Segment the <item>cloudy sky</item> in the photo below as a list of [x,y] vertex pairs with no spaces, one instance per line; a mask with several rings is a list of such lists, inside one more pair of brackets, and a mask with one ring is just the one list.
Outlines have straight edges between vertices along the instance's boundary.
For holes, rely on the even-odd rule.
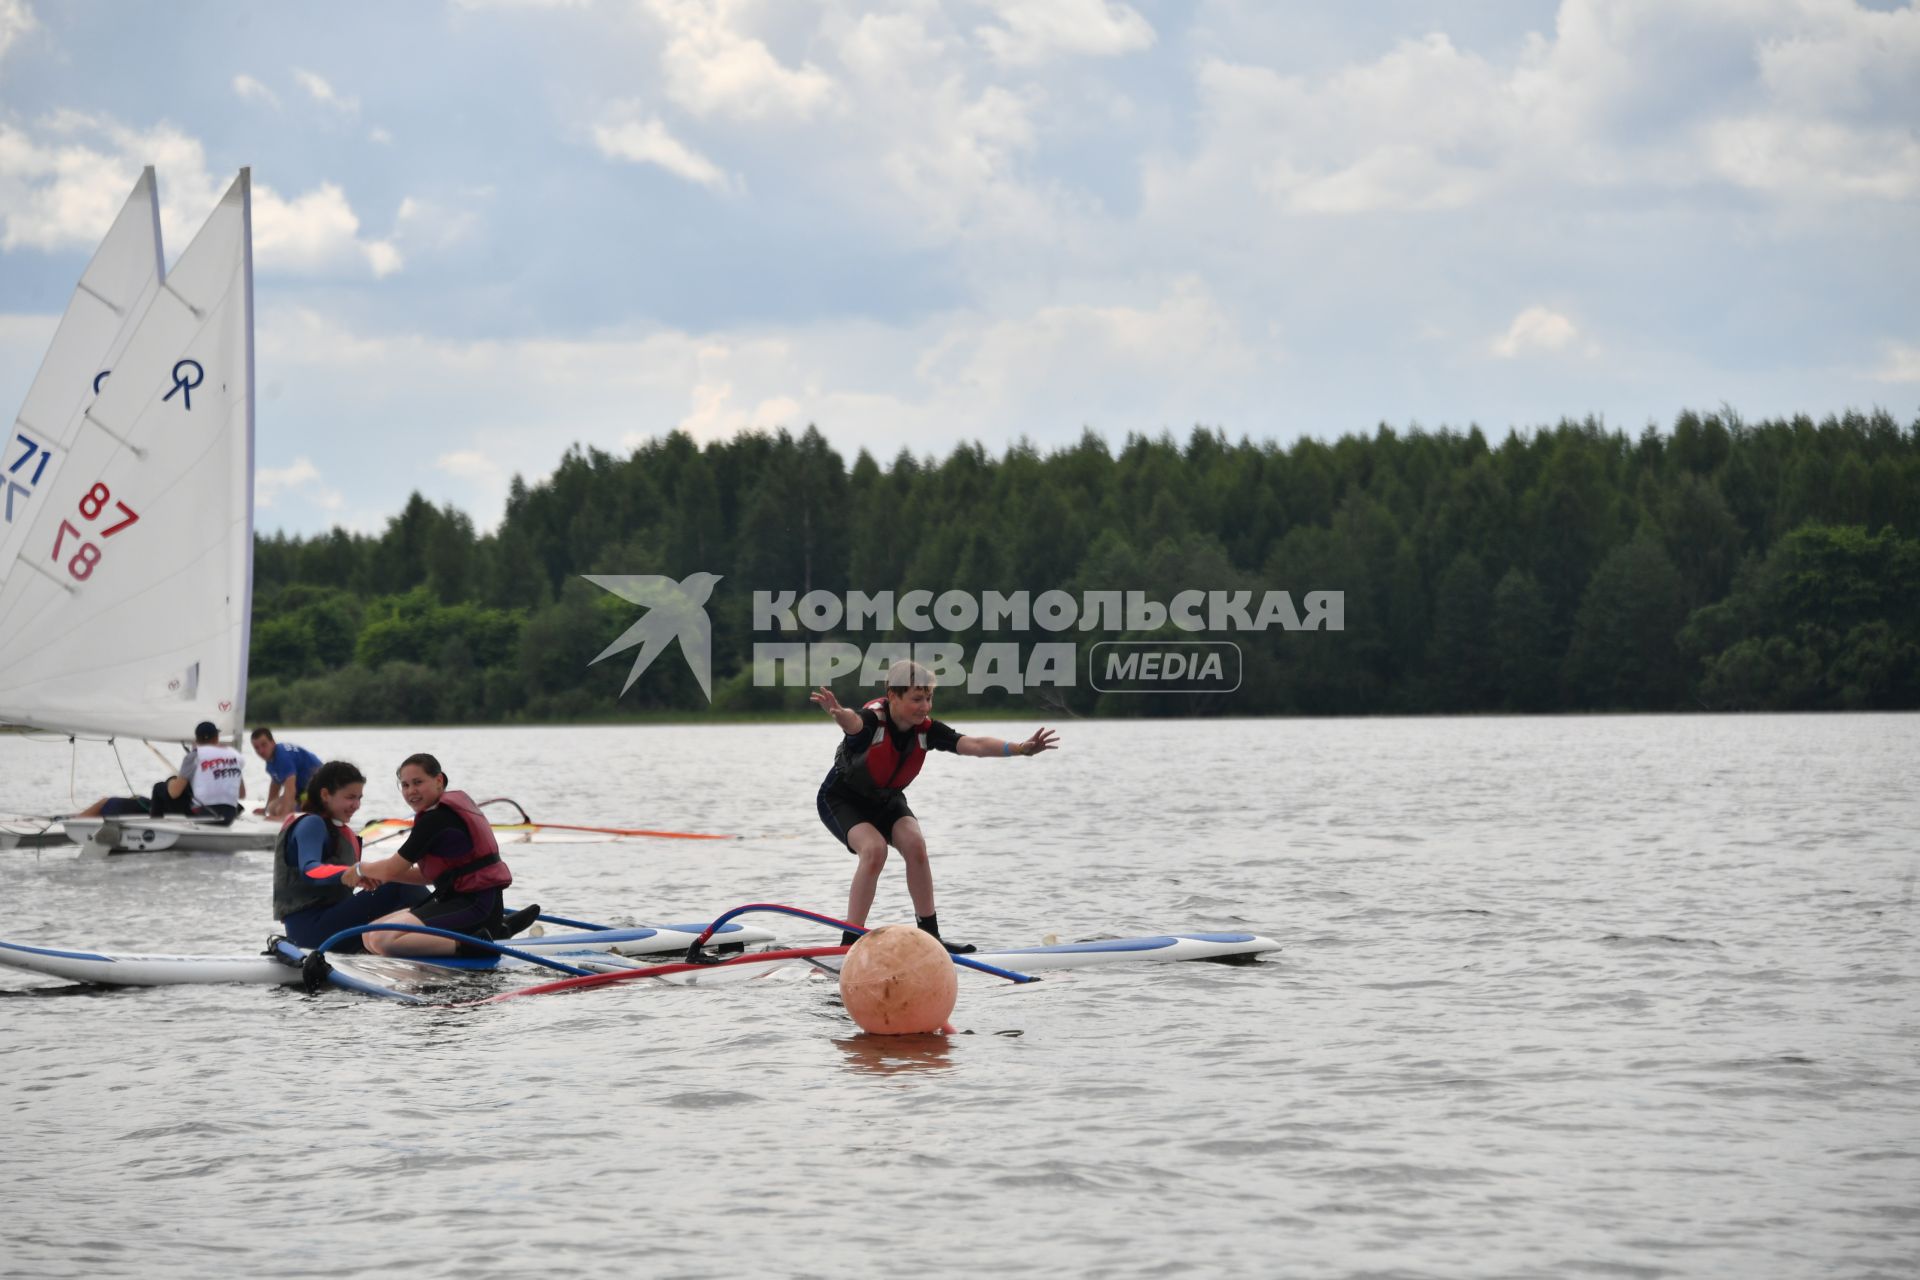
[[1202,425],[1279,442],[1395,426],[1521,428],[1594,413],[1631,430],[1724,402],[1749,417],[1882,406],[1911,421],[1920,405],[1920,12],[1890,0],[1382,0],[1358,6],[1276,0],[474,0],[288,5],[0,0],[0,399],[18,406],[78,273],[144,164],[158,166],[168,257],[181,250],[237,167],[254,166],[260,527],[377,529],[414,487],[495,523],[509,475],[543,476],[576,440],[616,451],[679,426],[704,441],[749,428],[818,426],[845,453],[943,453],[956,441],[1067,443],[1089,425],[1112,439]]

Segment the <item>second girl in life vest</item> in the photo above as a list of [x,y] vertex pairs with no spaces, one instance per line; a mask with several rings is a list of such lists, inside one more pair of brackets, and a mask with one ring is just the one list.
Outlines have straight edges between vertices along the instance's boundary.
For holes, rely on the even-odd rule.
[[[501,892],[513,881],[489,824],[466,793],[448,790],[448,779],[434,756],[422,753],[407,757],[396,773],[403,798],[416,815],[409,837],[392,856],[359,865],[360,873],[373,883],[432,884],[433,895],[413,909],[392,914],[377,923],[422,924],[468,936],[499,940],[525,927],[537,915],[538,907],[525,908],[506,919]],[[458,952],[460,944],[452,939],[410,932],[377,932],[366,935],[367,950],[382,955],[449,955]]]

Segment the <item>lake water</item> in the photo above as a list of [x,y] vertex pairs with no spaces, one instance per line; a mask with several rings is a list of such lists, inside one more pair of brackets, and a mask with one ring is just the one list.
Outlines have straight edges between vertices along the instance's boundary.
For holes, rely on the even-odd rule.
[[[1181,929],[1254,929],[1285,944],[1258,966],[1136,965],[1057,976],[1027,988],[964,980],[954,1037],[874,1038],[855,1030],[826,980],[702,989],[610,989],[454,1011],[247,986],[86,993],[0,969],[1,1271],[10,1276],[849,1276],[1572,1276],[1911,1277],[1920,1271],[1919,716],[1066,723],[1062,751],[1034,761],[936,758],[915,785],[948,936],[994,945]],[[518,798],[537,818],[742,834],[742,841],[558,845],[511,849],[516,901],[612,923],[696,919],[757,899],[841,912],[853,861],[819,829],[812,800],[835,737],[824,725],[566,729],[317,730],[281,735],[357,762],[374,778],[363,817],[404,812],[390,772],[409,751],[437,751],[457,787]],[[9,940],[153,951],[253,951],[270,933],[267,854],[98,859],[15,852],[6,860]],[[65,745],[0,738],[10,810],[64,808],[73,758]],[[76,763],[79,800],[123,788],[110,753],[90,745]],[[882,883],[875,923],[911,916],[897,862]],[[122,754],[142,791],[162,770],[138,745]],[[797,942],[835,941],[811,925],[759,918]]]

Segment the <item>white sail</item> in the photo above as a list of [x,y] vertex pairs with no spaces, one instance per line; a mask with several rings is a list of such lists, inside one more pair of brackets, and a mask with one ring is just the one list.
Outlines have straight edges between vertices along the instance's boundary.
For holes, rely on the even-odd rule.
[[145,170],[83,273],[21,407],[0,463],[0,566],[11,564],[28,532],[37,495],[52,480],[65,456],[81,409],[109,377],[112,366],[164,276],[155,173],[150,165]]
[[36,490],[21,543],[0,572],[0,720],[75,733],[182,739],[203,719],[232,734],[243,724],[251,600],[253,395],[252,292],[249,172],[243,171],[136,319],[98,395],[62,424],[65,455]]

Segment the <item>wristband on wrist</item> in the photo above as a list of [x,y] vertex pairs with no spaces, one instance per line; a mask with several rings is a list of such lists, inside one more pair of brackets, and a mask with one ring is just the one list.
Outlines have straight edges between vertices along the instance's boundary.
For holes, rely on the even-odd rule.
[[1009,740],[1003,740],[1003,756],[1011,756],[1013,753],[1013,743]]

